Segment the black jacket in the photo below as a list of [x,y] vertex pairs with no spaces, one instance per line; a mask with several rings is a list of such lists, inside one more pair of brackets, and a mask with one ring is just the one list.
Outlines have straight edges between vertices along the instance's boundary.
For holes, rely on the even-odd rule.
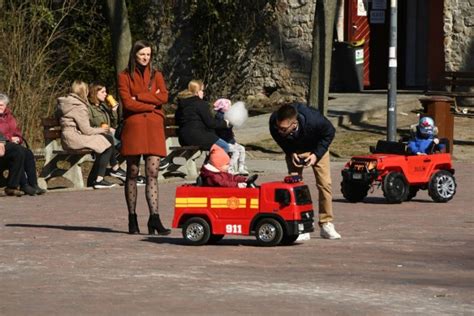
[[210,148],[218,139],[215,129],[220,128],[225,128],[227,125],[224,120],[216,120],[211,114],[208,103],[204,101],[197,96],[193,96],[188,98],[178,98],[178,107],[175,114],[175,119],[178,126],[178,137],[179,141],[182,146],[192,145],[199,146],[205,150],[209,150]]
[[[216,129],[216,132],[218,136],[219,137],[228,143],[232,144],[236,144],[235,136],[233,132],[233,128],[231,127],[225,127],[227,128],[222,128]],[[223,120],[224,118],[224,113],[220,111],[217,111],[215,115],[216,120]]]
[[275,112],[271,115],[269,125],[271,134],[273,138],[286,154],[309,152],[314,153],[317,157],[319,159],[326,153],[335,135],[335,129],[330,121],[317,110],[303,104],[294,104],[294,106],[298,112],[297,120],[299,125],[298,130],[294,135],[289,135],[285,137],[278,133],[276,126],[276,114]]

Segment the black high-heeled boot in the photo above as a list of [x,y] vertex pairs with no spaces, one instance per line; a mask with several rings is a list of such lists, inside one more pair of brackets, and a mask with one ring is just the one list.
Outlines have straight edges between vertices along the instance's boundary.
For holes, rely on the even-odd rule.
[[171,233],[171,229],[168,229],[164,227],[160,219],[160,218],[159,214],[151,214],[149,218],[148,225],[149,234],[152,235],[156,232],[160,235],[168,235]]
[[128,218],[129,222],[128,224],[129,228],[129,234],[139,234],[140,232],[137,219],[137,215],[136,213],[134,214],[129,214]]

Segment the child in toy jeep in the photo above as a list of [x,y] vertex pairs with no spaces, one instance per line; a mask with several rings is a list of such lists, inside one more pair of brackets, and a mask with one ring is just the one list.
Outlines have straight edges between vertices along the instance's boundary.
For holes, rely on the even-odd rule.
[[193,245],[202,245],[208,243],[216,243],[226,235],[255,235],[260,246],[274,246],[280,244],[292,244],[300,234],[314,231],[313,207],[309,189],[302,181],[289,180],[264,183],[257,187],[253,184],[258,176],[254,175],[248,178],[246,182],[247,188],[227,187],[211,187],[192,185],[185,185],[177,187],[176,191],[175,210],[172,228],[182,228],[182,235],[187,243]]
[[[432,153],[435,144],[432,132],[429,138],[415,139],[409,142],[410,149],[407,153],[404,143],[384,141],[379,141],[372,155],[352,157],[342,171],[341,191],[345,199],[351,202],[360,202],[367,196],[370,189],[377,185],[382,187],[384,197],[390,203],[399,203],[413,199],[419,190],[427,190],[433,201],[438,202],[446,202],[452,199],[456,192],[456,183],[450,154],[439,152]],[[423,119],[419,121],[424,125],[427,121]],[[427,122],[434,126],[432,120]],[[438,149],[442,149],[441,145]]]

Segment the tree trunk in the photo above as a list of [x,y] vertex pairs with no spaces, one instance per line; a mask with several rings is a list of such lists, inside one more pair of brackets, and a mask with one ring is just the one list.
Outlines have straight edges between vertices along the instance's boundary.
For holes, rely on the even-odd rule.
[[111,31],[112,47],[114,56],[116,73],[118,73],[124,70],[128,64],[129,55],[132,44],[132,39],[128,17],[128,13],[125,0],[107,0],[105,1],[110,30]]
[[316,0],[315,12],[313,26],[313,37],[312,60],[310,81],[309,98],[308,102],[309,106],[317,107],[323,115],[327,115],[327,107],[329,90],[333,41],[334,25],[336,13],[337,1],[331,0]]

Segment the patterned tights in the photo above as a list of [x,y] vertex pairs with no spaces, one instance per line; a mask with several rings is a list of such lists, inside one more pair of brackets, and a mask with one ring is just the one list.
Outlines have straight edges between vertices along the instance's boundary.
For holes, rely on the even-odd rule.
[[[158,214],[158,201],[159,195],[158,184],[158,180],[160,157],[151,155],[149,156],[144,156],[145,162],[146,188],[145,186],[147,204],[148,204],[150,214]],[[137,192],[137,178],[139,174],[139,165],[141,156],[129,156],[127,159],[127,175],[124,188],[125,190],[125,196],[129,214],[136,214]]]

